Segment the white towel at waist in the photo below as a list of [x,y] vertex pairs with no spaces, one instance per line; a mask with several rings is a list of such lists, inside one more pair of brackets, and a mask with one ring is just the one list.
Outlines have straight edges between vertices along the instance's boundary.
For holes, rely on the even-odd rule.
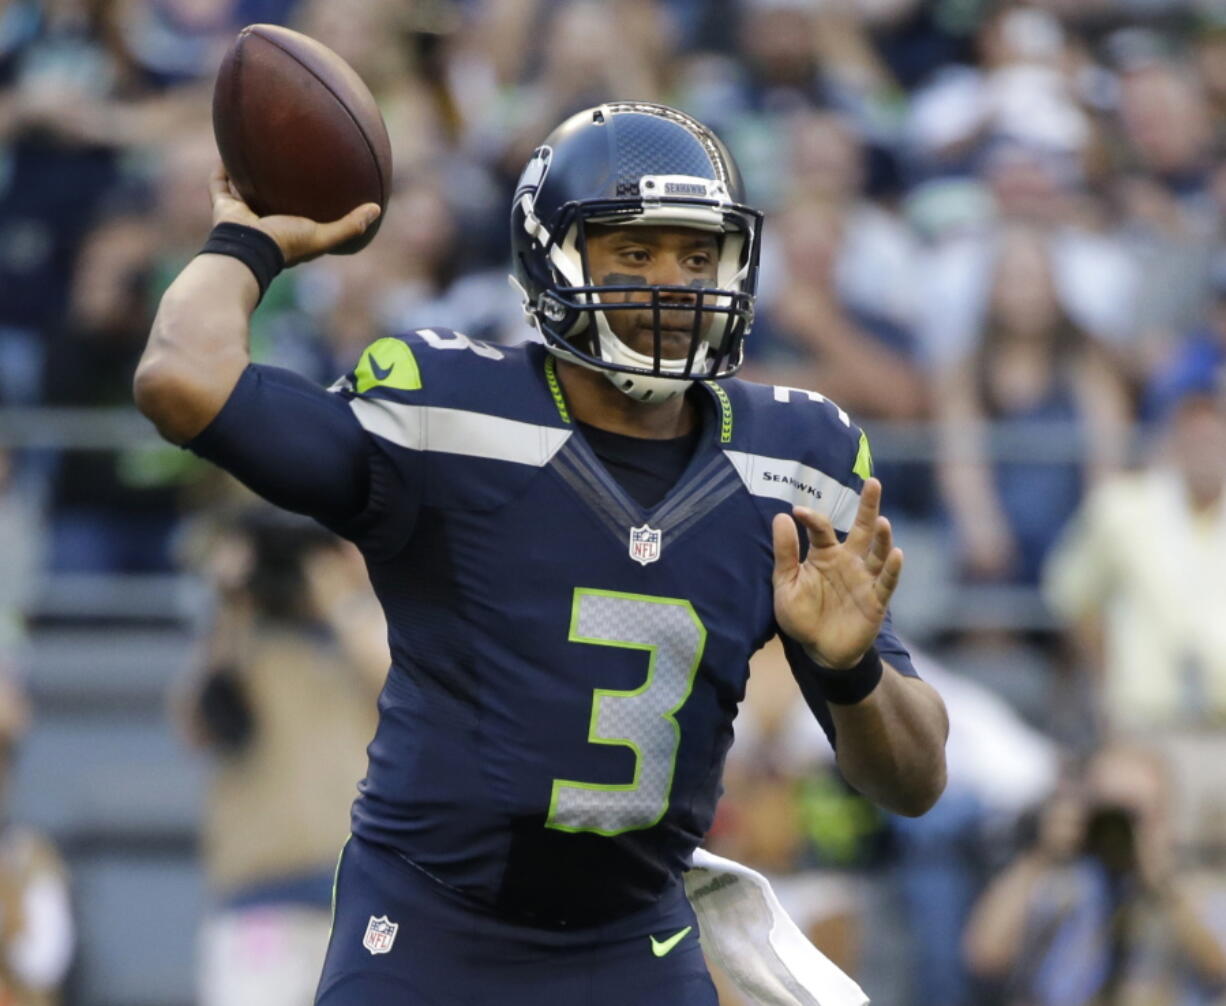
[[699,849],[694,854],[692,869],[685,874],[686,893],[698,916],[704,950],[724,970],[744,995],[758,1006],[868,1006],[869,1000],[859,986],[811,944],[781,905],[765,877],[743,865]]

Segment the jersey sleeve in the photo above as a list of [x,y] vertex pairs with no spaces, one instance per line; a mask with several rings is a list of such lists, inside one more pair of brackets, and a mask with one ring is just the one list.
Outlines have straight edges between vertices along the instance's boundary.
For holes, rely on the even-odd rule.
[[289,370],[252,364],[245,371],[217,417],[186,447],[229,472],[259,495],[278,506],[313,517],[374,555],[393,552],[409,538],[417,510],[419,487],[403,467],[392,463],[372,436],[360,425],[344,395],[334,394]]

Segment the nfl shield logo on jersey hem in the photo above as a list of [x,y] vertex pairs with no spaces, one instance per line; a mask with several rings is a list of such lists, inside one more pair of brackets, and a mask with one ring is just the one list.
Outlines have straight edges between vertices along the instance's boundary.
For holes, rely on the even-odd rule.
[[380,917],[370,917],[363,941],[363,946],[373,955],[389,953],[392,948],[398,929],[398,924],[389,921],[387,915]]
[[628,549],[630,557],[644,566],[660,558],[662,535],[662,530],[652,529],[645,523],[638,527],[631,527],[629,535],[629,545]]

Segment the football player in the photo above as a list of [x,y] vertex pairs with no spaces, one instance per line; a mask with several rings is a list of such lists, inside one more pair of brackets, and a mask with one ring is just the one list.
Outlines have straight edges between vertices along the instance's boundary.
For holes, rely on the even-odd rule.
[[610,103],[574,115],[545,140],[523,173],[512,207],[514,278],[542,343],[495,347],[437,327],[376,341],[330,391],[247,357],[248,317],[275,271],[320,254],[362,232],[378,211],[368,205],[333,223],[256,215],[237,198],[220,168],[210,182],[217,229],[164,295],[136,381],[137,403],[165,436],[231,472],[272,502],[311,515],[360,546],[387,616],[393,660],[336,884],[334,927],[317,1001],[322,1006],[459,1003],[712,1006],[716,1001],[681,878],[712,820],[750,655],[779,633],[805,700],[830,737],[847,780],[887,810],[916,816],[932,806],[944,787],[945,708],[890,629],[886,606],[902,571],[864,435],[838,406],[813,392],[735,380],[753,313],[763,218],[744,203],[739,175],[723,143],[692,117],[658,104]]

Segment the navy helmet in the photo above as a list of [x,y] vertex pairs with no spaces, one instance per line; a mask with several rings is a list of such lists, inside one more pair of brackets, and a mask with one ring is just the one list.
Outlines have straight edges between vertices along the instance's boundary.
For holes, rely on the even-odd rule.
[[[740,175],[726,147],[708,128],[684,113],[663,105],[640,102],[611,102],[577,113],[556,129],[534,153],[520,179],[512,205],[513,281],[523,295],[525,313],[555,355],[604,372],[619,389],[640,400],[660,401],[681,392],[691,380],[731,376],[743,361],[743,341],[753,319],[763,215],[745,205]],[[717,276],[712,287],[596,285],[589,269],[586,238],[588,224],[687,226],[714,233],[720,245]],[[636,293],[649,292],[655,332],[653,353],[641,353],[626,345],[611,330],[604,312],[620,309],[642,310],[646,304],[602,301],[602,295]],[[660,310],[688,310],[694,315],[688,355],[676,358],[661,355]]]

